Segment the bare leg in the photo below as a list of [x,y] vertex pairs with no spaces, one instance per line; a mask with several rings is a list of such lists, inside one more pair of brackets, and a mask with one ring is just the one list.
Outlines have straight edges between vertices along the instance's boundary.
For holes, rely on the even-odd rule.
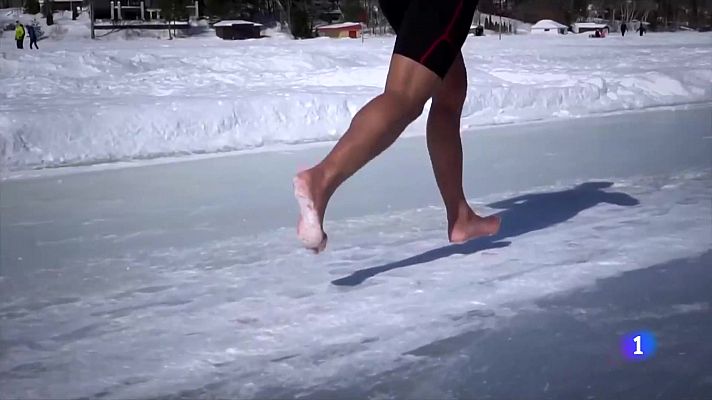
[[298,236],[305,246],[317,252],[322,251],[327,241],[322,226],[328,201],[338,187],[353,174],[391,145],[408,125],[421,114],[425,103],[432,95],[441,82],[438,76],[427,68],[408,58],[395,54],[392,58],[384,92],[365,105],[354,117],[349,128],[325,159],[313,168],[301,172],[294,178],[295,194],[299,202],[301,215],[298,227]]
[[437,183],[447,211],[448,229],[448,237],[451,242],[460,243],[481,236],[494,234],[499,230],[500,221],[498,217],[494,216],[483,218],[475,214],[466,201],[462,184],[463,160],[460,132],[460,121],[467,90],[467,77],[464,63],[461,54],[455,61],[442,83],[433,96],[432,106],[428,117],[427,130],[427,142],[431,160]]

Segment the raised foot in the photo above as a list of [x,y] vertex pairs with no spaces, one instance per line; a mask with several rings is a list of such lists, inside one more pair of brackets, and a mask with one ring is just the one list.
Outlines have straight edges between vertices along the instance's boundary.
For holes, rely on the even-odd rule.
[[293,180],[294,190],[294,194],[300,209],[300,216],[297,227],[297,235],[304,247],[318,253],[325,249],[328,237],[324,232],[321,223],[322,219],[319,215],[315,206],[314,198],[311,188],[311,180],[306,172],[300,172]]
[[474,212],[470,212],[466,217],[458,219],[449,230],[449,239],[451,243],[460,244],[479,237],[495,235],[499,230],[501,223],[501,219],[498,215],[493,215],[486,217],[477,216]]

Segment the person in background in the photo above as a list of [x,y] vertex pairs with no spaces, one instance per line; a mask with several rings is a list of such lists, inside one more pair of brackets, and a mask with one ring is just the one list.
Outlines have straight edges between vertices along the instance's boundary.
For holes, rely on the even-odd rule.
[[623,37],[624,37],[627,31],[627,27],[626,23],[623,23],[621,26],[621,32]]
[[39,50],[37,43],[37,36],[36,31],[34,25],[28,25],[27,28],[27,33],[29,37],[30,43],[30,48],[31,50],[34,43],[35,48]]
[[646,29],[643,23],[641,22],[638,30],[641,37],[645,35]]
[[23,25],[18,21],[16,21],[15,36],[15,37],[17,44],[17,48],[19,49],[23,49],[23,45],[25,34],[25,30]]

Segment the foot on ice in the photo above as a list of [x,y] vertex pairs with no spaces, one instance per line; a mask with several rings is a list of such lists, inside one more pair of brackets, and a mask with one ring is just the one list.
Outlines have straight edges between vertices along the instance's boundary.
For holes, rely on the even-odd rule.
[[297,233],[298,237],[306,248],[318,253],[325,249],[327,241],[327,236],[324,232],[322,226],[323,215],[320,215],[315,204],[315,198],[312,187],[313,185],[312,178],[308,171],[303,171],[296,176],[293,180],[294,190],[294,194],[300,209],[300,216],[297,228]]
[[457,244],[463,243],[482,236],[490,236],[496,234],[499,230],[501,222],[501,218],[497,215],[493,215],[486,217],[481,217],[474,213],[468,206],[465,212],[461,213],[453,222],[449,223],[448,233],[450,242]]

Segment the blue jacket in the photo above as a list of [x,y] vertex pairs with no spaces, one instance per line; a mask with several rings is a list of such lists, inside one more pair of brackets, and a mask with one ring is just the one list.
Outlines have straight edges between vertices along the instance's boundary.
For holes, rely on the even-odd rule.
[[34,26],[30,25],[27,25],[27,33],[31,41],[35,41],[37,40],[36,33]]

